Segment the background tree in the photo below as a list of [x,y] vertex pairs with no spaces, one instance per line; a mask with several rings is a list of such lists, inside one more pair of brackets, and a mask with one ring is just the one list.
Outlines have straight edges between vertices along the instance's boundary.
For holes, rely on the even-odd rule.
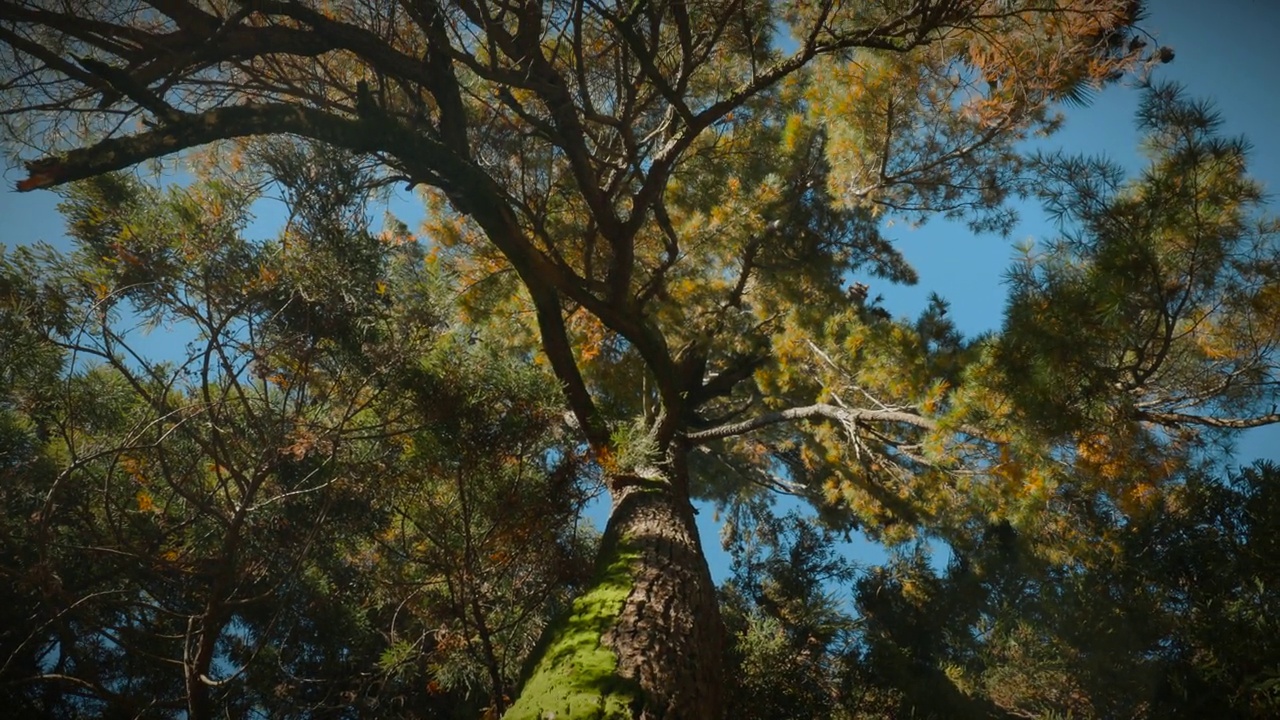
[[[1138,121],[1147,134],[1150,166],[1133,180],[1105,162],[1053,156],[1035,160],[1042,195],[1060,214],[1064,236],[1014,267],[1005,326],[1000,333],[966,343],[946,322],[944,305],[936,301],[913,326],[868,312],[830,320],[843,344],[796,341],[797,355],[810,358],[789,380],[902,401],[892,392],[925,394],[934,382],[958,384],[938,398],[938,427],[976,429],[922,438],[895,458],[870,430],[853,423],[842,429],[851,442],[864,437],[863,453],[841,466],[828,460],[844,438],[821,437],[800,448],[797,477],[818,473],[857,510],[886,496],[864,476],[872,462],[897,461],[900,492],[879,505],[913,520],[879,524],[888,539],[932,531],[936,544],[900,543],[886,564],[860,575],[855,585],[857,623],[835,670],[806,667],[786,687],[854,688],[789,706],[795,717],[827,717],[832,706],[852,717],[1190,717],[1205,713],[1259,718],[1274,713],[1276,651],[1265,619],[1277,567],[1266,560],[1273,522],[1274,467],[1264,463],[1237,471],[1224,469],[1230,430],[1274,422],[1277,260],[1276,229],[1247,170],[1246,144],[1219,136],[1220,121],[1206,104],[1189,101],[1174,87],[1148,89]],[[762,711],[793,699],[782,689],[756,682],[770,699],[752,704]],[[738,635],[765,657],[771,647],[756,628],[737,626]],[[946,540],[952,560],[939,569],[936,539]],[[801,591],[801,606],[821,602],[824,589]],[[789,564],[797,572],[823,556],[814,552]],[[779,635],[806,624],[783,615]],[[787,542],[756,531],[786,556]],[[782,677],[797,667],[774,659]],[[880,518],[863,513],[863,527]]]
[[[1027,537],[1007,526],[994,526],[972,552],[955,556],[942,573],[906,555],[860,581],[857,602],[866,624],[854,674],[864,695],[852,707],[853,717],[957,717],[964,708],[977,709],[974,717],[1164,718],[1214,716],[1241,718],[1270,717],[1276,710],[1275,649],[1270,637],[1277,568],[1266,553],[1274,541],[1275,466],[1262,463],[1226,475],[1192,474],[1161,508],[1120,527],[1093,529],[1117,535],[1116,550],[1091,563],[1055,564],[1038,558]],[[939,678],[962,703],[944,704],[929,677]]]
[[[11,620],[3,634],[3,682],[12,707],[35,716],[322,715],[443,716],[501,708],[546,618],[582,583],[585,538],[573,528],[582,500],[576,461],[555,443],[559,396],[544,372],[515,366],[450,323],[438,276],[402,234],[370,235],[361,202],[370,189],[351,158],[276,146],[267,150],[284,193],[307,197],[281,241],[256,244],[242,238],[250,198],[217,183],[162,194],[116,175],[74,186],[63,207],[80,250],[68,258],[43,249],[0,256],[3,262],[4,394],[4,490],[9,509],[3,563]],[[157,361],[142,352],[136,326],[169,326],[188,346]],[[333,172],[296,176],[288,169],[326,165]]]
[[756,507],[735,525],[728,546],[734,557],[733,575],[722,588],[722,605],[730,638],[730,666],[735,668],[729,713],[740,718],[811,718],[836,717],[848,688],[842,686],[843,673],[857,630],[857,623],[849,614],[848,598],[840,596],[838,589],[854,580],[859,571],[833,547],[833,533],[817,528],[811,520],[795,512],[779,518],[766,508]]

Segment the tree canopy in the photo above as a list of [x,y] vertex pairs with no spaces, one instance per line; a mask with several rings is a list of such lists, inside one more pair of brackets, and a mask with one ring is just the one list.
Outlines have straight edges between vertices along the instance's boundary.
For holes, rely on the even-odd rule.
[[[1021,141],[1057,128],[1056,107],[1173,58],[1138,28],[1142,4],[1125,0],[921,0],[866,3],[643,0],[633,3],[398,0],[62,2],[1,1],[0,109],[25,191],[68,186],[64,211],[81,251],[75,258],[21,251],[4,259],[4,331],[13,337],[4,420],[13,496],[37,530],[12,529],[16,603],[38,629],[14,642],[4,674],[24,689],[23,706],[64,713],[427,713],[483,696],[471,709],[515,717],[707,718],[767,690],[767,669],[798,679],[756,707],[762,712],[939,713],[944,706],[988,714],[1150,712],[1156,701],[1096,687],[1096,665],[1019,666],[1013,645],[1054,658],[1092,649],[1045,624],[1042,608],[1000,585],[1013,567],[1033,584],[1072,581],[1041,598],[1083,618],[1076,587],[1144,589],[1109,573],[1138,559],[1126,540],[1162,511],[1172,515],[1220,474],[1212,448],[1232,430],[1276,422],[1280,255],[1241,141],[1223,138],[1212,110],[1168,86],[1149,86],[1140,118],[1151,164],[1132,180],[1103,160],[1023,153]],[[961,337],[939,297],[917,319],[895,319],[852,273],[911,283],[916,275],[884,232],[886,218],[956,217],[978,232],[1009,229],[1011,196],[1037,197],[1060,222],[1061,238],[1033,248],[1013,271],[1004,328],[984,338]],[[742,544],[741,588],[716,596],[694,520],[695,498],[725,509],[729,542],[759,532],[790,563],[761,566]],[[833,533],[857,531],[899,550],[895,565],[861,576],[857,623],[828,607],[823,583],[849,582],[855,572],[826,554]],[[370,233],[370,198],[394,184],[420,190],[428,215],[420,237],[398,222]],[[185,150],[205,182],[165,195],[116,172]],[[157,361],[134,350],[122,322],[134,317],[195,332],[186,356]],[[277,241],[243,239],[249,206],[265,186],[281,190],[291,219]],[[594,486],[606,491],[612,512],[599,542],[576,531],[575,514]],[[818,517],[780,521],[764,508],[771,490],[803,498]],[[1195,678],[1240,706],[1262,708],[1269,689]],[[955,566],[938,576],[923,558],[931,542],[950,546]],[[1137,656],[1183,636],[1152,631],[1122,650]],[[1173,616],[1180,601],[1154,592],[1151,605]],[[595,547],[595,576],[582,574],[582,552]],[[1163,558],[1140,571],[1165,583]],[[1221,496],[1250,503],[1263,489]],[[1265,484],[1271,471],[1238,476]]]

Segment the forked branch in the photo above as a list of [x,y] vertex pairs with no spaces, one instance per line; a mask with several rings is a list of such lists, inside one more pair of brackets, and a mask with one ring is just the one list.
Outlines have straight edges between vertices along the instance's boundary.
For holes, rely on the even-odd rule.
[[[929,431],[936,431],[942,429],[941,425],[933,419],[906,410],[875,410],[860,408],[848,408],[823,403],[766,413],[743,421],[724,424],[716,427],[689,433],[685,437],[695,444],[745,434],[769,426],[790,421],[819,419],[835,421],[843,424],[854,423],[895,423],[908,425]],[[989,442],[998,442],[978,429],[968,426],[960,426],[955,430],[966,435]]]

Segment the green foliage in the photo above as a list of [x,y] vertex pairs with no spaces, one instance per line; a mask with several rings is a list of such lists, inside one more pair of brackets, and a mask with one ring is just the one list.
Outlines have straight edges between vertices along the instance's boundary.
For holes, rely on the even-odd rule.
[[654,465],[663,459],[658,446],[645,423],[638,419],[632,423],[619,425],[611,435],[611,442],[617,450],[611,460],[611,471],[619,473],[633,473],[649,471]]
[[[0,267],[0,339],[9,340],[0,412],[5,498],[26,514],[5,520],[4,573],[15,619],[0,680],[18,708],[53,715],[471,716],[502,713],[535,637],[555,611],[572,608],[538,659],[514,714],[634,716],[649,692],[621,675],[651,662],[659,679],[680,657],[622,657],[639,628],[613,627],[632,583],[652,560],[624,536],[605,543],[596,579],[581,574],[594,540],[575,525],[595,478],[621,493],[648,467],[663,467],[666,520],[684,522],[696,495],[721,502],[742,558],[726,594],[742,716],[1134,716],[1197,693],[1252,712],[1271,701],[1275,665],[1247,641],[1221,648],[1196,625],[1201,619],[1243,633],[1267,629],[1269,569],[1241,564],[1253,585],[1199,598],[1161,553],[1129,546],[1133,532],[1172,546],[1160,519],[1186,519],[1173,535],[1196,539],[1227,521],[1188,514],[1213,432],[1275,422],[1280,262],[1239,142],[1221,141],[1209,110],[1156,87],[1142,109],[1153,164],[1133,183],[1102,162],[1021,156],[1019,142],[1058,126],[1053,110],[1172,52],[1144,52],[1140,2],[1109,0],[1012,1],[468,3],[285,2],[195,8],[184,3],[58,4],[4,13],[13,62],[0,66],[0,121],[51,155],[30,161],[20,190],[73,185],[64,204],[77,254],[17,253]],[[915,223],[941,213],[981,230],[1008,231],[1016,193],[1036,193],[1063,222],[1064,237],[1014,270],[1005,328],[989,338],[961,338],[939,297],[916,319],[895,319],[853,274],[906,283],[916,277],[886,234],[886,214]],[[229,168],[248,157],[249,172],[162,193],[111,171],[202,144],[277,135],[219,147]],[[687,584],[652,602],[705,613],[692,651],[718,679],[718,618],[704,606],[705,558],[682,554]],[[371,198],[393,181],[426,187],[428,247],[400,224],[369,233]],[[893,559],[853,580],[817,522],[884,541]],[[277,240],[244,240],[257,182],[279,190],[291,217]],[[141,351],[134,322],[191,333],[165,363]],[[775,519],[761,509],[775,489],[810,501],[820,519]],[[857,625],[828,585],[852,582],[857,593]],[[1100,668],[1113,657],[1139,666],[1124,681],[1106,681]],[[930,543],[949,542],[955,559],[941,575],[930,563]]]
[[854,578],[856,569],[832,547],[833,535],[815,529],[812,520],[795,513],[779,518],[757,507],[750,520],[739,522],[730,547],[734,555],[733,578],[722,588],[721,599],[731,640],[729,652],[733,681],[730,709],[732,717],[767,719],[831,718],[840,706],[840,673],[851,649],[851,643],[857,624],[834,589]]
[[[900,564],[860,582],[858,600],[871,650],[861,661],[863,679],[896,694],[916,712],[946,716],[934,703],[939,691],[919,685],[931,676],[1010,715],[1037,717],[1268,717],[1275,712],[1274,697],[1268,694],[1265,669],[1274,663],[1273,623],[1277,566],[1266,552],[1274,542],[1276,473],[1273,465],[1259,464],[1222,479],[1194,475],[1163,512],[1112,530],[1121,536],[1119,550],[1089,565],[1054,566],[1034,558],[1025,538],[1006,526],[993,528],[972,552],[956,557],[941,576],[922,562]],[[911,659],[910,666],[887,660],[884,654]]]
[[1277,220],[1264,214],[1262,188],[1247,174],[1245,141],[1220,136],[1221,120],[1207,104],[1189,101],[1177,87],[1159,86],[1148,90],[1139,116],[1150,164],[1139,178],[1125,183],[1120,170],[1103,160],[1050,156],[1036,159],[1040,195],[1064,229],[1064,236],[1014,269],[1001,355],[1011,382],[1008,392],[1034,422],[1056,436],[1090,424],[1117,424],[1137,419],[1191,430],[1206,417],[1233,418],[1243,427],[1255,411],[1264,416],[1277,397],[1271,378],[1278,337],[1274,319],[1280,316],[1280,251],[1276,246]]
[[[815,534],[811,520],[792,515],[781,520],[757,513],[758,528],[734,540],[735,572],[722,597],[732,635],[736,718],[1115,718],[1271,717],[1276,711],[1274,642],[1280,572],[1275,553],[1280,476],[1274,464],[1261,462],[1224,475],[1191,472],[1159,511],[1114,527],[1096,523],[1087,533],[1116,539],[1085,562],[1047,563],[1036,549],[1037,537],[1004,524],[990,525],[977,541],[942,565],[923,547],[901,548],[883,565],[854,573],[832,553],[831,538]],[[814,618],[838,618],[836,635],[813,633]],[[854,606],[836,603],[832,591],[850,587]]]
[[[1141,121],[1150,138],[1151,168],[1131,183],[1106,163],[1045,156],[1034,161],[1043,198],[1063,220],[1065,237],[1015,269],[1006,325],[1000,334],[967,342],[952,329],[938,300],[914,323],[887,319],[871,304],[806,327],[796,320],[774,341],[781,372],[756,375],[766,394],[815,396],[830,406],[799,432],[770,427],[751,440],[728,437],[724,444],[803,493],[826,487],[828,503],[851,511],[856,523],[897,545],[888,564],[863,572],[854,583],[857,621],[841,645],[800,646],[791,639],[811,624],[812,608],[829,607],[832,581],[794,584],[787,578],[820,576],[822,552],[785,553],[789,541],[749,512],[752,503],[730,495],[729,542],[741,567],[726,595],[726,619],[735,634],[744,716],[811,717],[1266,717],[1275,712],[1272,556],[1274,467],[1264,464],[1215,478],[1215,440],[1232,429],[1274,422],[1276,317],[1270,298],[1278,280],[1274,222],[1265,216],[1257,186],[1245,173],[1245,144],[1219,139],[1213,113],[1169,88],[1148,93]],[[952,558],[943,568],[932,558],[940,547],[902,542],[922,534],[946,541]],[[892,432],[871,430],[864,419],[879,410],[902,420]],[[788,561],[777,568],[758,561],[750,537]],[[827,510],[822,519],[843,522],[850,516]]]
[[[252,198],[215,183],[159,193],[125,177],[107,176],[72,188],[64,205],[79,251],[67,257],[45,249],[0,255],[0,331],[5,334],[0,392],[0,488],[7,508],[0,568],[6,578],[6,626],[0,647],[5,697],[17,712],[53,717],[144,713],[153,716],[267,713],[274,717],[473,715],[502,704],[544,623],[583,584],[593,539],[575,525],[585,494],[575,448],[557,442],[559,392],[540,370],[510,360],[444,320],[452,312],[419,251],[365,233],[362,212],[345,215],[328,205],[331,235],[347,223],[350,237],[288,235],[282,242],[250,243],[241,237]],[[146,353],[138,322],[180,338],[158,360]],[[360,272],[343,274],[354,252],[364,253]],[[327,178],[313,178],[311,190],[322,192]]]

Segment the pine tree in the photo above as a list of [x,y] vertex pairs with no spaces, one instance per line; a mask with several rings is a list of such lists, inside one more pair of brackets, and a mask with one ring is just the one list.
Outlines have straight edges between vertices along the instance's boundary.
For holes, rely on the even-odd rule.
[[987,451],[1010,444],[1010,434],[958,419],[982,397],[951,397],[952,380],[971,359],[947,332],[940,303],[914,326],[888,321],[872,303],[850,302],[845,276],[860,269],[897,281],[914,277],[880,232],[883,213],[956,214],[980,229],[1005,229],[1011,219],[1001,204],[1022,167],[1016,142],[1055,125],[1053,103],[1080,98],[1152,57],[1131,40],[1141,5],[1127,0],[1036,2],[983,0],[841,3],[383,1],[210,3],[169,1],[45,8],[34,2],[5,2],[0,21],[15,58],[0,78],[9,88],[3,114],[17,138],[46,145],[43,157],[28,160],[23,191],[56,186],[218,141],[277,134],[309,138],[377,161],[384,181],[425,187],[434,242],[461,279],[497,278],[469,299],[472,313],[519,312],[535,321],[533,348],[558,379],[581,441],[606,479],[613,509],[601,546],[597,579],[550,638],[509,716],[715,718],[724,710],[723,632],[690,501],[699,494],[747,493],[756,483],[797,483],[812,498],[865,519],[872,532],[894,539],[912,528],[962,525],[966,516],[947,512],[975,490],[953,464],[971,442]]
[[[504,356],[493,337],[475,341],[441,293],[440,274],[396,228],[380,237],[364,229],[368,185],[352,160],[324,149],[268,147],[278,184],[312,204],[294,203],[297,221],[276,241],[253,243],[242,237],[252,198],[217,182],[160,192],[121,175],[106,175],[72,187],[62,207],[78,249],[69,256],[41,247],[0,254],[1,366],[7,369],[0,388],[4,522],[5,629],[0,637],[0,691],[13,712],[34,717],[135,716],[207,718],[261,714],[284,718],[368,713],[384,717],[459,716],[501,711],[545,622],[585,581],[592,538],[573,529],[583,501],[582,463],[557,437],[559,395],[549,374]],[[327,164],[332,172],[300,178],[287,169]],[[156,350],[155,334],[171,346]]]

